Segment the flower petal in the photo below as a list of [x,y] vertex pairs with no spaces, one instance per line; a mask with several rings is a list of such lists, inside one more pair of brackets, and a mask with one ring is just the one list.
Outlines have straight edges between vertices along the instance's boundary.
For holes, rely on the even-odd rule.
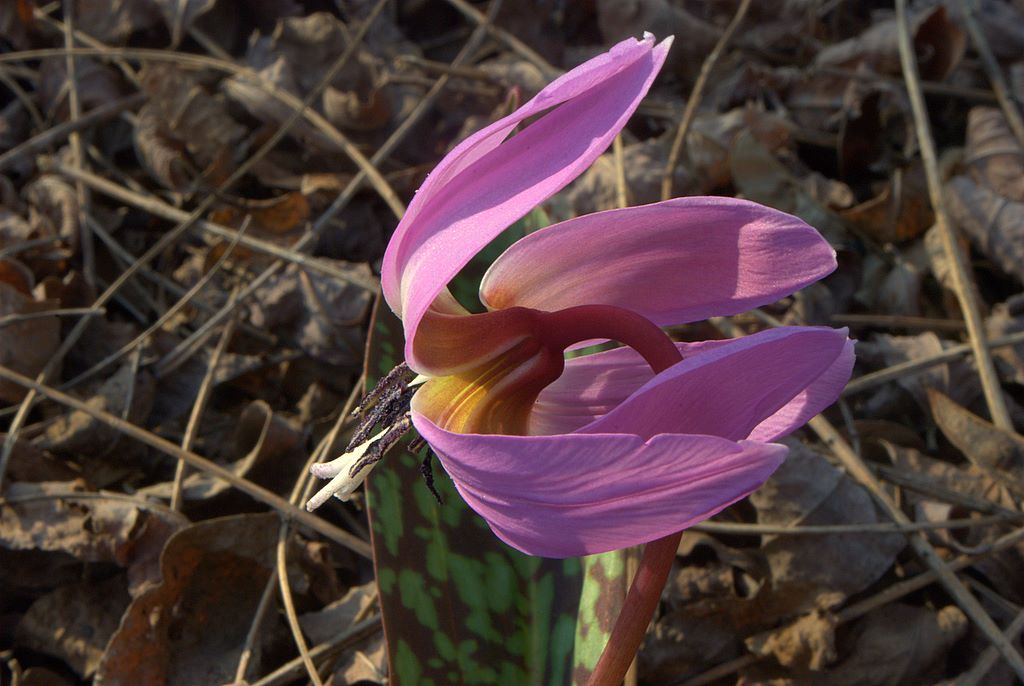
[[[420,319],[453,276],[492,239],[542,201],[568,184],[605,150],[639,104],[664,61],[671,39],[656,45],[649,34],[641,41],[630,39],[560,77],[513,114],[469,137],[449,153],[421,187],[395,232],[385,254],[382,269],[382,286],[389,306],[403,319],[406,338],[406,359],[415,370],[416,362],[412,343]],[[541,116],[512,138],[506,138],[521,121],[544,112]]]
[[663,326],[699,320],[714,315],[732,315],[779,299],[831,273],[836,267],[835,253],[817,231],[796,217],[749,201],[720,197],[691,197],[577,217],[532,233],[510,246],[489,269],[481,285],[481,299],[491,310],[518,306],[551,311],[584,304],[606,304],[628,308]]
[[[655,376],[646,362],[634,349],[623,347],[608,351],[567,360],[563,374],[557,380],[542,391],[534,406],[530,421],[530,434],[570,433],[578,430],[617,407]],[[757,426],[746,438],[765,442],[776,440],[794,431],[834,402],[850,377],[854,360],[854,343],[847,340],[841,353],[827,369],[791,400]],[[733,339],[676,344],[683,357],[687,359],[733,344]]]
[[841,372],[830,375],[826,373],[849,351],[846,330],[814,327],[780,327],[734,340],[683,361],[656,376],[611,411],[580,430],[585,433],[633,433],[646,438],[665,433],[706,434],[736,440],[746,439],[760,425],[796,398],[816,380],[823,378],[831,385],[815,394],[815,402],[821,404],[837,397],[846,381]]
[[647,441],[631,435],[606,435],[516,436],[457,434],[441,430],[414,412],[413,423],[434,450],[466,502],[487,521],[494,533],[506,543],[528,554],[549,557],[566,557],[592,554],[648,542],[706,519],[757,489],[780,464],[786,453],[785,446],[745,441],[735,442],[711,436],[659,435]]

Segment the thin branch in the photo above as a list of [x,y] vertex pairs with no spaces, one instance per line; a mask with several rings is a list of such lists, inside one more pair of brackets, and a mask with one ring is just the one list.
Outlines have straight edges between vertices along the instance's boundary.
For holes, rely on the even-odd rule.
[[661,189],[661,200],[672,199],[674,176],[687,134],[695,117],[711,72],[747,13],[751,4],[751,0],[741,0],[732,19],[712,50],[704,61],[688,100],[681,120],[675,134],[663,174]]
[[[897,20],[897,33],[901,64],[914,119],[917,136],[927,180],[929,194],[943,243],[945,253],[950,263],[950,276],[967,325],[968,334],[972,345],[985,398],[994,424],[1003,429],[1013,431],[1013,425],[1006,407],[992,358],[986,345],[984,328],[975,298],[975,289],[952,224],[944,204],[942,184],[926,106],[924,100],[908,21],[906,0],[896,0]],[[1024,673],[1024,661],[1020,665]]]
[[1001,68],[991,50],[985,37],[974,16],[974,10],[973,3],[963,0],[959,0],[961,11],[975,50],[981,59],[982,66],[990,82],[996,98],[1013,133],[1019,143],[1024,147],[1024,120],[1003,75]]
[[[924,372],[933,367],[971,355],[974,351],[974,346],[968,343],[955,346],[934,355],[901,363],[851,380],[843,391],[841,396],[845,397],[883,385],[893,380]],[[993,349],[1007,347],[1024,343],[1024,332],[1018,332],[986,341],[986,348]]]
[[125,111],[140,105],[146,98],[145,94],[137,93],[99,106],[74,119],[48,129],[21,143],[0,155],[0,172],[23,159],[61,142],[73,133],[95,126],[115,117]]
[[[907,535],[907,540],[918,555],[937,575],[939,580],[964,612],[996,648],[1018,676],[1024,679],[1024,660],[1011,642],[1007,641],[999,628],[976,599],[953,572],[946,561],[942,559],[924,535],[918,532]],[[837,431],[823,416],[819,415],[809,421],[809,426],[840,460],[847,472],[868,489],[877,501],[895,522],[908,526],[912,522],[891,498],[859,455],[855,453]]]
[[[0,366],[0,377],[23,387],[28,388],[49,399],[83,413],[122,433],[127,436],[171,457],[185,461],[192,467],[222,480],[256,500],[276,510],[283,516],[308,527],[360,555],[369,558],[371,554],[370,546],[364,541],[318,517],[290,503],[273,492],[239,476],[232,471],[201,456],[186,450],[144,429],[49,386],[37,382],[6,367]],[[10,442],[9,436],[5,443]]]

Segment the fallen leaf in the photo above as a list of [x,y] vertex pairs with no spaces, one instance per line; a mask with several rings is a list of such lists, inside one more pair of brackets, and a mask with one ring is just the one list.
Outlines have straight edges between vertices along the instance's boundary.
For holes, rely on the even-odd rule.
[[825,686],[862,686],[866,684],[881,686],[915,686],[926,683],[932,683],[942,674],[948,649],[967,633],[968,620],[961,610],[952,604],[937,611],[901,604],[891,604],[871,613],[857,624],[850,639],[850,647],[844,651],[849,656],[815,682]]
[[973,107],[968,114],[968,119],[964,163],[968,166],[975,181],[1001,196],[1017,202],[1024,201],[1024,146],[1014,135],[1001,110],[993,107]]
[[[365,289],[291,265],[255,291],[249,302],[250,320],[253,325],[273,331],[285,341],[293,344],[315,359],[334,365],[352,364],[361,359],[363,334],[361,326],[372,299],[371,293]],[[347,265],[353,272],[369,277],[369,271],[365,265]]]
[[[81,476],[81,470],[64,460],[60,460],[23,438],[19,438],[16,442],[12,451],[8,465],[8,475],[12,481],[37,483],[42,482],[67,481],[73,481]],[[0,433],[0,451],[8,438],[6,435]]]
[[[914,15],[911,21],[914,47],[918,58],[921,79],[941,81],[959,64],[966,49],[966,35],[959,25],[948,17],[945,7],[935,6]],[[862,64],[869,66],[878,73],[897,75],[901,73],[897,40],[898,27],[895,18],[876,23],[858,36],[826,47],[819,52],[814,61],[817,66],[842,67],[852,69]]]
[[[20,483],[12,485],[5,495],[10,500],[0,504],[0,568],[18,569],[11,561],[15,552],[23,551],[42,551],[48,553],[62,553],[84,562],[105,562],[128,568],[130,592],[135,593],[153,580],[153,566],[167,538],[187,522],[182,515],[162,507],[145,507],[119,494],[84,494],[63,483],[33,484]],[[50,555],[49,560],[56,560],[61,556]]]
[[904,241],[918,237],[934,224],[934,213],[931,207],[923,166],[918,159],[906,169],[896,168],[879,193],[870,199],[841,212],[841,216],[866,235],[881,243]]
[[[867,534],[845,533],[826,536],[763,536],[762,549],[769,562],[771,593],[787,596],[790,612],[796,613],[829,608],[841,600],[863,590],[882,576],[907,544],[902,534]],[[883,522],[869,493],[844,473],[829,464],[822,456],[794,441],[788,441],[790,453],[783,465],[749,500],[757,510],[759,523],[779,525],[869,524]]]
[[985,469],[996,470],[1013,474],[1015,478],[1006,480],[1012,483],[1024,476],[1024,440],[1017,433],[1000,428],[967,410],[936,389],[928,389],[928,397],[935,422],[949,441],[955,446],[974,464]]
[[[927,388],[936,388],[949,395],[962,405],[968,406],[981,396],[981,387],[973,368],[963,359],[932,367],[923,371],[899,377],[897,384],[913,395],[924,409],[928,407]],[[955,344],[950,341],[942,340],[934,332],[926,332],[913,336],[894,336],[887,334],[874,335],[869,341],[858,342],[857,350],[859,359],[873,366],[886,367],[934,356]]]
[[[280,493],[289,488],[305,461],[301,432],[284,418],[275,414],[265,401],[254,401],[248,405],[237,419],[231,450],[233,460],[227,467],[237,475]],[[233,487],[225,481],[205,472],[193,472],[183,481],[182,496],[187,501],[207,500],[233,492]],[[148,497],[170,498],[173,490],[173,482],[164,482],[145,487],[139,491]]]
[[118,627],[123,613],[130,601],[127,589],[127,580],[122,573],[101,581],[86,581],[61,587],[39,598],[30,606],[17,627],[16,641],[23,646],[57,658],[70,665],[81,678],[90,678],[96,671],[108,641]]
[[77,28],[92,37],[104,43],[124,44],[132,33],[148,29],[158,24],[161,18],[156,6],[151,0],[120,0],[112,4],[109,0],[74,0],[74,9]]
[[[44,434],[37,442],[38,447],[60,453],[72,453],[97,457],[109,454],[121,440],[121,434],[118,430],[82,411],[68,410],[48,425]],[[134,424],[143,424],[153,404],[155,382],[150,372],[134,370],[132,364],[122,364],[115,373],[100,384],[93,395],[85,401],[91,407],[121,417]]]
[[193,74],[168,63],[148,63],[140,74],[143,89],[149,97],[139,114],[139,125],[135,129],[133,138],[136,150],[153,177],[170,189],[182,189],[195,173],[190,167],[204,173],[211,184],[217,183],[225,175],[223,167],[232,167],[246,148],[241,144],[247,132],[227,111],[227,104],[223,96],[212,92]]
[[376,602],[377,595],[376,584],[373,582],[353,587],[341,598],[316,611],[300,615],[299,619],[303,632],[314,643],[325,643],[357,622],[357,617],[364,618],[369,615],[368,609]]
[[778,629],[753,636],[746,639],[745,643],[749,650],[757,655],[775,658],[782,666],[804,672],[808,670],[821,670],[836,659],[835,638],[836,619],[833,615],[819,611],[815,611],[802,616]]
[[[1004,303],[996,304],[985,321],[986,338],[996,338],[1024,331],[1024,297],[1018,296]],[[1013,346],[993,349],[993,355],[1003,375],[1015,383],[1024,385],[1024,343]]]
[[[60,343],[60,322],[56,316],[43,316],[11,321],[0,321],[0,365],[32,378],[38,375],[50,360]],[[6,282],[0,282],[0,318],[30,315],[54,309],[54,304],[50,302],[39,302],[27,296]],[[10,381],[0,380],[0,403],[18,403],[28,393],[25,388]]]
[[[272,568],[279,520],[275,513],[247,514],[207,520],[184,528],[169,539],[160,558],[161,581],[133,599],[109,644],[96,673],[96,682],[111,686],[136,686],[140,684],[159,684],[163,686],[192,686],[196,684],[222,684],[231,682],[250,626]],[[277,632],[264,630],[256,644],[252,669],[259,669],[261,647]]]
[[1024,202],[1015,202],[964,176],[956,176],[946,184],[946,204],[952,218],[967,234],[975,246],[987,257],[1019,281],[1024,282],[1024,233],[1019,230],[1024,224]]

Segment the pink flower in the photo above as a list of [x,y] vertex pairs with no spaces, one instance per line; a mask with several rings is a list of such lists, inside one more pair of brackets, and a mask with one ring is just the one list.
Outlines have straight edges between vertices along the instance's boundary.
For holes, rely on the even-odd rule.
[[[673,344],[658,328],[739,312],[775,301],[829,274],[836,266],[834,252],[815,230],[796,217],[747,201],[713,197],[686,198],[578,217],[530,234],[510,247],[489,269],[479,291],[488,313],[470,314],[447,292],[448,281],[500,232],[573,180],[608,147],[641,101],[664,61],[672,39],[656,44],[651,35],[626,41],[560,77],[516,112],[467,138],[442,160],[417,193],[386,250],[381,282],[388,304],[403,321],[407,364],[426,379],[411,398],[411,423],[436,454],[462,496],[504,542],[529,554],[558,557],[596,553],[654,540],[705,519],[754,491],[784,459],[786,447],[770,442],[794,430],[834,401],[852,372],[853,347],[844,330],[786,326],[735,340]],[[565,361],[563,350],[581,342],[606,337],[630,346]],[[327,463],[316,473],[341,479],[342,464]],[[535,119],[510,139],[511,132],[529,117]]]

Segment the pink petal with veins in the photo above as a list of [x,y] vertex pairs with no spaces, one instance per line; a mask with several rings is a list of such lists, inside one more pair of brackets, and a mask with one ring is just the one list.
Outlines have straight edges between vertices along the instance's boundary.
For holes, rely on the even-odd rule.
[[[837,381],[843,374],[826,374],[840,358],[848,359],[848,341],[845,329],[784,327],[740,338],[684,360],[656,376],[608,413],[579,430],[586,433],[631,433],[647,438],[664,433],[718,435],[733,440],[746,439],[763,422],[777,413],[821,377]],[[823,398],[838,396],[841,384],[819,395]]]
[[[607,148],[635,110],[659,71],[670,44],[670,39],[656,45],[650,35],[639,41],[630,39],[560,77],[513,114],[469,137],[442,160],[417,194],[388,245],[382,268],[382,285],[388,304],[403,319],[406,341],[406,360],[416,369],[414,342],[417,324],[434,300],[464,265],[503,230],[578,176]],[[506,136],[524,119],[540,114],[537,119],[510,139]]]
[[817,231],[796,217],[749,201],[720,197],[686,197],[648,205],[585,215],[533,232],[509,247],[492,265],[481,283],[481,299],[491,310],[519,306],[550,311],[586,304],[616,305],[635,311],[662,327],[718,316],[727,316],[776,301],[829,274],[836,268],[835,252]]
[[[609,351],[568,359],[562,376],[542,391],[535,405],[530,424],[531,434],[555,434],[576,432],[621,404],[654,376],[646,362],[632,349],[624,347]],[[821,374],[772,415],[761,421],[746,438],[761,441],[773,441],[790,433],[835,402],[850,377],[854,360],[854,343],[848,340],[832,364]],[[676,344],[685,360],[734,344],[735,339]]]
[[745,441],[735,442],[713,436],[659,435],[646,441],[634,435],[578,434],[555,436],[518,436],[457,434],[444,431],[414,412],[413,421],[418,431],[429,442],[466,502],[486,520],[499,539],[528,554],[554,558],[594,554],[650,541],[706,519],[757,489],[780,464],[786,453],[785,446]]

